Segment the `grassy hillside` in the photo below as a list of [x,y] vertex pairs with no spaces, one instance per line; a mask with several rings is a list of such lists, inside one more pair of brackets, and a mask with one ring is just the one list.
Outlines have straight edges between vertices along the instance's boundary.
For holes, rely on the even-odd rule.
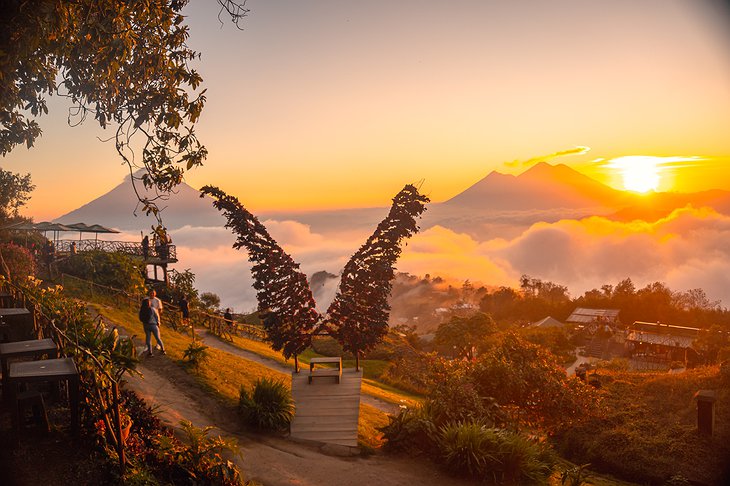
[[[561,454],[577,463],[590,463],[592,469],[609,473],[628,480],[645,483],[661,484],[673,477],[682,477],[696,484],[730,484],[730,389],[721,380],[719,366],[695,369],[679,374],[655,373],[635,373],[602,369],[598,371],[604,400],[601,418],[570,430],[557,437],[557,447]],[[693,396],[700,389],[708,389],[717,391],[715,434],[711,437],[700,436],[697,431],[697,406]]]
[[[236,356],[210,346],[207,351],[209,358],[194,373],[200,385],[222,400],[230,406],[235,406],[238,402],[240,386],[251,387],[260,377],[268,377],[284,382],[287,387],[291,387],[291,376],[271,369],[263,365]],[[376,429],[387,424],[387,414],[365,404],[361,404],[358,439],[360,445],[369,448],[376,448],[381,446],[381,435]],[[138,323],[136,314],[130,310],[120,309],[112,305],[93,304],[97,311],[131,334],[136,334],[141,343],[145,336]],[[191,342],[190,335],[177,332],[169,328],[164,328],[162,338],[169,358],[182,363],[184,351]]]

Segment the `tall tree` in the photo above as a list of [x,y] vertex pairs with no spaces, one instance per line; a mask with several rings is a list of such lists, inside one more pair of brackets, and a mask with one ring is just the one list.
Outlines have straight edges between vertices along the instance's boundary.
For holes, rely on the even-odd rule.
[[32,183],[30,174],[22,175],[0,169],[0,225],[6,223],[10,218],[18,215],[18,211],[30,198],[30,193],[36,188]]
[[227,220],[226,226],[238,236],[233,248],[245,248],[249,254],[249,259],[253,264],[252,271],[259,307],[265,312],[262,316],[266,332],[275,350],[282,351],[285,357],[295,357],[311,345],[313,329],[320,319],[306,276],[299,269],[299,265],[281,248],[255,216],[243,207],[237,198],[228,195],[217,187],[206,186],[201,189],[201,195],[209,195],[216,199],[213,203],[216,208],[222,211]]
[[[0,3],[0,154],[5,155],[21,144],[31,147],[42,132],[37,119],[48,111],[45,95],[56,94],[67,97],[74,105],[69,112],[69,124],[80,124],[91,114],[102,128],[115,126],[115,148],[134,174],[134,164],[141,164],[146,170],[140,181],[147,187],[166,192],[181,182],[184,170],[200,165],[207,156],[206,148],[198,141],[194,128],[205,103],[204,90],[198,91],[202,78],[188,63],[199,55],[186,45],[188,29],[181,11],[189,0],[118,1],[114,0],[7,0]],[[237,24],[246,14],[245,1],[217,0],[222,13],[229,15]],[[141,151],[141,157],[135,157],[133,147]],[[150,204],[150,199],[139,198]],[[154,205],[147,207],[154,212]]]
[[345,266],[337,295],[327,311],[327,321],[332,333],[346,351],[352,352],[356,357],[356,366],[359,370],[359,353],[371,349],[382,340],[387,331],[390,307],[387,300],[390,294],[394,272],[394,265],[401,253],[401,241],[419,231],[416,220],[425,210],[425,206],[429,201],[428,197],[420,194],[414,185],[406,185],[395,197],[389,214],[379,225],[367,241],[353,256]]
[[491,316],[480,312],[468,317],[453,316],[450,320],[439,325],[434,336],[434,344],[453,355],[454,358],[460,357],[469,360],[473,360],[476,356],[476,351],[481,351],[486,343],[486,338],[497,331],[497,327]]

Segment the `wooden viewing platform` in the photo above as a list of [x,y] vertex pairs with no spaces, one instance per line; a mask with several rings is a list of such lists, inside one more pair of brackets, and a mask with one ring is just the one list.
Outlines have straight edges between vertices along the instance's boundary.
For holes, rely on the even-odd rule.
[[294,399],[296,408],[295,416],[291,424],[291,437],[293,438],[352,447],[357,447],[357,440],[362,370],[358,372],[353,368],[344,368],[341,373],[340,383],[331,378],[318,379],[309,384],[309,373],[303,371],[299,373],[292,373],[292,395]]
[[72,253],[72,243],[76,246],[75,251],[79,253],[91,251],[100,251],[112,253],[121,253],[131,256],[143,258],[149,264],[177,263],[176,250],[176,246],[172,244],[159,246],[150,246],[146,256],[146,260],[144,254],[142,244],[137,242],[97,240],[88,239],[86,240],[57,240],[55,249],[57,253],[67,255]]

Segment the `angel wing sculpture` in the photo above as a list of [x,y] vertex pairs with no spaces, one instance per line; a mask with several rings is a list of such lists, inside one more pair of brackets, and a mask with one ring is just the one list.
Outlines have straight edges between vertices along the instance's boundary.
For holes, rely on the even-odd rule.
[[227,220],[226,226],[238,236],[233,248],[245,248],[253,265],[252,270],[254,283],[265,329],[274,349],[282,352],[286,358],[294,356],[298,371],[297,355],[310,346],[314,334],[326,333],[336,338],[346,351],[352,352],[356,357],[358,370],[360,353],[370,350],[381,341],[387,332],[390,307],[387,301],[391,288],[395,264],[401,253],[401,242],[419,230],[416,219],[424,212],[429,198],[419,193],[415,185],[407,185],[395,196],[388,215],[344,267],[337,295],[323,316],[318,312],[306,277],[299,269],[299,265],[281,248],[255,216],[243,207],[237,199],[212,186],[206,186],[201,189],[201,196],[208,195],[214,198],[213,206],[222,211]]

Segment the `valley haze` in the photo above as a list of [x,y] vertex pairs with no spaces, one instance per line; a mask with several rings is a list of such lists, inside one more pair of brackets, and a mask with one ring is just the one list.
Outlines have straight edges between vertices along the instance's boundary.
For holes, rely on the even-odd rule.
[[[730,301],[730,191],[715,190],[696,193],[651,193],[642,195],[613,189],[564,165],[539,162],[517,176],[493,172],[447,201],[429,204],[420,224],[421,232],[408,241],[396,269],[420,276],[427,274],[494,287],[503,286],[518,287],[521,274],[566,285],[574,297],[605,284],[614,284],[629,276],[638,287],[660,280],[674,290],[704,289],[711,300]],[[246,251],[231,249],[235,239],[209,197],[201,198],[198,191],[183,183],[164,205],[163,219],[178,251],[177,270],[190,269],[196,276],[196,288],[218,294],[223,305],[244,313],[257,307]],[[390,209],[386,207],[303,212],[268,212],[257,215],[277,241],[299,264],[307,276],[322,270],[338,275],[349,258],[364,242]],[[128,178],[106,194],[54,220],[63,223],[85,222],[114,227],[124,232],[107,238],[139,241],[141,230],[148,233],[156,220],[134,211],[136,201]],[[318,307],[324,309],[335,295],[336,280],[315,291]]]

